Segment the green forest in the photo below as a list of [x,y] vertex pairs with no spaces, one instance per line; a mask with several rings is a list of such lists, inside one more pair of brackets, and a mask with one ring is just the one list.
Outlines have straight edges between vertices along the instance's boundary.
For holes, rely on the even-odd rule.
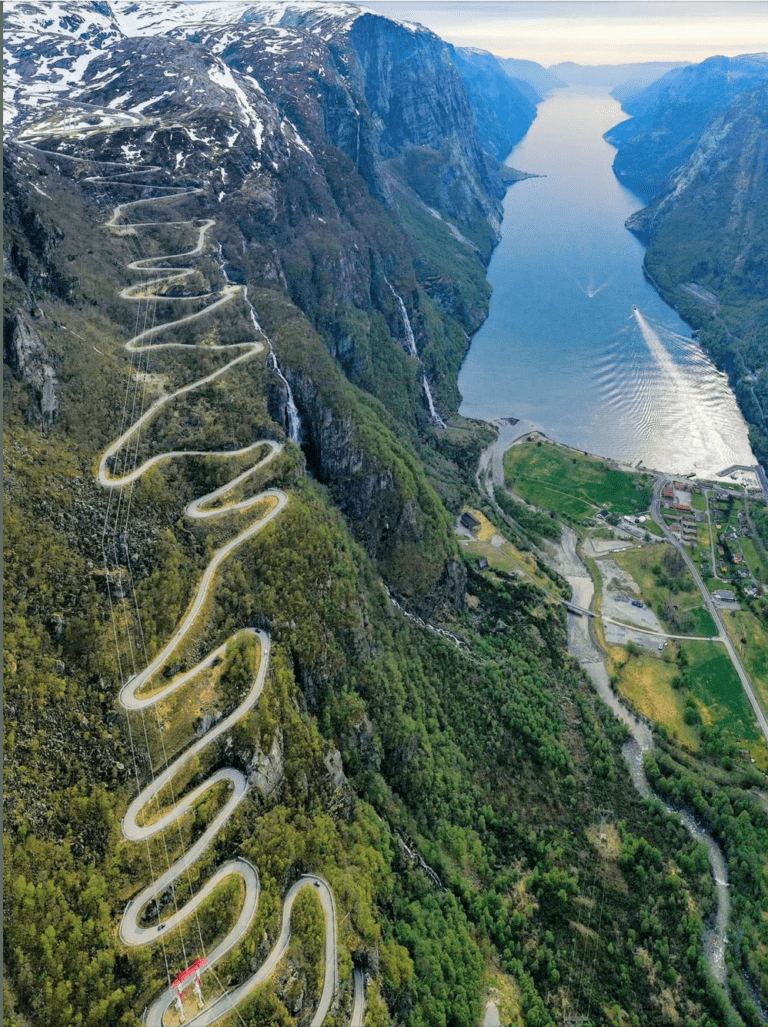
[[[261,967],[280,935],[285,894],[307,874],[326,881],[335,907],[338,983],[327,1027],[351,1021],[354,969],[365,974],[365,1027],[479,1027],[491,985],[504,988],[503,1027],[647,1027],[758,1027],[768,986],[768,821],[764,779],[712,731],[697,756],[664,735],[646,770],[658,798],[638,795],[622,750],[629,737],[568,651],[565,609],[528,581],[478,567],[457,543],[456,519],[465,504],[490,511],[474,475],[493,430],[457,416],[456,372],[490,295],[483,271],[493,241],[488,212],[477,210],[473,226],[429,213],[417,190],[448,211],[440,172],[448,157],[421,165],[411,152],[387,165],[397,203],[378,203],[341,147],[328,146],[324,181],[289,176],[272,195],[253,177],[224,201],[194,175],[97,176],[93,154],[34,156],[13,142],[5,153],[9,274],[5,292],[4,435],[4,1027],[136,1026],[177,973],[226,938],[244,907],[244,879],[231,872],[178,926],[163,926],[225,863],[247,860],[259,877],[258,907],[246,935],[202,977],[207,1001],[242,985]],[[290,940],[272,975],[221,1022],[308,1027],[321,997],[327,957],[321,890],[301,889],[292,908]],[[201,793],[190,812],[144,842],[128,841],[124,828],[129,804],[175,757],[210,736],[138,815],[147,826],[218,771],[235,771],[250,786],[203,853],[138,912],[139,929],[152,932],[153,944],[127,945],[120,931],[127,904],[198,841],[230,799],[226,781]],[[559,539],[564,512],[575,525],[620,483],[614,472],[571,459],[576,513],[498,495],[499,509],[536,545]],[[731,902],[726,988],[712,978],[705,943],[717,906],[708,853],[661,800],[694,811],[728,856]],[[183,625],[219,552],[242,537],[217,568],[188,632],[138,695],[167,691],[154,706],[129,711],[119,697]],[[24,374],[18,348],[25,339],[56,378],[58,411],[44,416],[40,384]],[[96,478],[103,453],[148,410],[148,419],[107,462],[112,481],[145,466],[134,483],[104,488]],[[399,309],[386,287],[391,280],[408,299],[421,348],[418,359],[404,351]],[[434,376],[448,426],[438,431],[421,404],[420,366]],[[647,482],[626,475],[614,509],[634,511],[648,502]],[[238,478],[235,490],[214,500],[215,519],[190,517],[190,503]],[[140,196],[141,223],[105,228],[115,206]],[[220,735],[215,727],[239,708],[266,667],[259,700]],[[128,130],[90,140],[100,159],[133,138]],[[301,445],[288,436],[289,384],[302,420]],[[149,270],[125,265],[151,259],[165,264],[166,284],[151,285]],[[131,354],[124,345],[148,326],[148,351]],[[220,646],[222,653],[174,691],[170,688]],[[338,228],[325,226],[332,200],[348,212]],[[558,596],[568,583],[536,561]],[[333,299],[346,274],[355,303]],[[120,290],[143,281],[138,308]],[[202,223],[210,220],[204,245],[190,255]],[[169,328],[181,310],[201,316]]]

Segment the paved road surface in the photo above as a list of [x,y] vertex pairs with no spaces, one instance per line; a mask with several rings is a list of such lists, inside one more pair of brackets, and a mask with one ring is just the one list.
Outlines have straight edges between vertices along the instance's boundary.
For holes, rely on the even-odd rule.
[[363,1027],[365,1012],[365,978],[362,970],[356,968],[353,973],[354,989],[353,1009],[349,1027]]
[[732,643],[729,638],[723,621],[697,568],[686,549],[672,534],[661,515],[660,506],[660,498],[661,492],[668,479],[661,475],[655,481],[651,512],[654,520],[662,529],[667,540],[675,547],[682,557],[693,577],[719,632],[719,640],[723,643],[742,684],[744,690],[755,714],[757,723],[768,744],[768,721],[751,686],[751,682]]
[[[146,905],[160,898],[208,847],[250,789],[247,778],[236,768],[221,768],[152,823],[140,827],[138,816],[178,774],[180,769],[226,732],[255,706],[263,690],[270,661],[270,638],[266,632],[246,629],[260,642],[259,667],[247,695],[234,710],[175,759],[134,798],[121,824],[126,838],[135,842],[148,841],[189,813],[202,795],[220,782],[227,782],[230,795],[203,833],[189,849],[127,904],[120,927],[120,939],[129,946],[158,942],[190,916],[223,880],[235,874],[244,882],[245,896],[236,924],[208,955],[206,974],[251,929],[258,907],[260,888],[257,869],[241,857],[224,863],[197,894],[158,925],[140,927],[139,918]],[[124,474],[114,474],[109,464],[165,404],[199,388],[264,350],[262,338],[226,346],[204,347],[237,353],[225,366],[158,399],[105,450],[99,463],[98,480],[107,489],[119,489],[129,486],[159,462],[193,456],[241,457],[266,451],[257,462],[224,485],[190,503],[185,512],[192,519],[211,519],[266,503],[269,509],[213,553],[191,602],[173,635],[153,660],[125,683],[118,698],[127,711],[143,710],[172,694],[226,654],[227,642],[209,654],[194,667],[152,690],[154,679],[189,636],[208,597],[219,567],[232,553],[278,517],[289,500],[284,491],[272,488],[235,502],[214,506],[259,469],[275,459],[284,446],[273,440],[260,440],[236,451],[179,450],[160,454]],[[317,891],[326,924],[324,985],[311,1027],[319,1027],[327,1016],[337,990],[336,914],[332,891],[324,879],[307,874],[294,883],[284,898],[282,931],[264,964],[245,983],[218,998],[190,1021],[203,1027],[226,1015],[273,973],[290,944],[290,919],[293,903],[302,889],[310,887]],[[193,268],[169,268],[158,262],[201,254],[213,219],[196,222],[176,222],[198,227],[197,241],[192,249],[158,258],[136,260],[127,265],[134,271],[157,271],[157,277],[122,290],[121,298],[138,302],[165,298],[153,294],[154,286],[182,280],[193,273]],[[240,295],[248,303],[246,287],[228,284],[219,292],[189,299],[211,301],[208,306],[184,317],[141,331],[125,344],[129,353],[169,347],[181,348],[182,343],[147,343],[161,333],[208,315]],[[124,211],[160,200],[156,198],[118,204],[106,225],[114,230],[152,226],[152,222],[123,222]],[[150,1005],[145,1022],[149,1027],[159,1027],[175,995],[169,987]],[[203,190],[169,189],[165,201]],[[252,311],[254,329],[261,330]]]

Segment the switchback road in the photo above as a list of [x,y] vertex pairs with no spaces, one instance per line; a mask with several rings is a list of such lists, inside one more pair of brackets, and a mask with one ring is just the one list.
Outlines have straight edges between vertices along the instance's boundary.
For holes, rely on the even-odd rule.
[[[171,299],[208,303],[195,313],[139,331],[124,346],[129,353],[172,348],[216,350],[234,353],[231,360],[215,371],[158,399],[135,419],[101,455],[97,475],[103,488],[125,490],[158,463],[197,455],[230,459],[262,455],[255,463],[221,487],[191,502],[184,512],[192,519],[206,520],[256,508],[256,519],[213,552],[190,604],[170,639],[144,668],[127,679],[120,692],[119,701],[128,713],[139,712],[165,699],[225,656],[228,642],[207,655],[193,667],[164,682],[159,674],[182,645],[189,642],[220,568],[229,556],[278,517],[288,502],[288,496],[280,489],[268,489],[233,503],[219,502],[282,452],[283,444],[266,438],[234,451],[173,450],[153,457],[136,467],[116,474],[114,464],[165,405],[201,387],[264,351],[265,340],[243,286],[227,283],[220,292],[190,297],[165,297],[158,287],[183,280],[194,273],[193,267],[169,267],[167,262],[196,256],[204,250],[213,219],[173,223],[198,229],[194,247],[159,258],[141,258],[128,263],[129,270],[153,273],[157,276],[121,290],[121,298],[139,303]],[[157,903],[194,861],[203,855],[248,792],[249,781],[237,768],[221,768],[146,826],[139,825],[139,816],[187,765],[254,708],[263,691],[270,662],[270,639],[267,632],[247,629],[259,646],[259,665],[249,690],[237,707],[166,766],[135,796],[121,823],[126,840],[144,843],[176,824],[212,788],[226,781],[228,794],[223,805],[196,841],[127,904],[120,927],[120,939],[128,946],[156,943],[195,913],[221,882],[235,874],[244,882],[244,900],[235,925],[207,955],[207,972],[251,930],[258,907],[260,887],[257,869],[242,857],[225,862],[193,897],[158,924],[139,926],[142,913],[150,903]],[[290,946],[290,911],[299,892],[311,887],[321,902],[325,924],[325,964],[323,989],[310,1027],[321,1027],[338,991],[337,968],[336,913],[332,891],[324,878],[305,874],[292,885],[284,899],[281,932],[263,965],[243,983],[220,996],[194,1017],[195,1025],[211,1025],[229,1013],[273,973]],[[240,295],[248,305],[258,338],[224,346],[198,346],[157,340],[161,334],[214,313]],[[142,205],[164,203],[201,190],[166,187],[163,195],[117,204],[106,226],[120,235],[169,222],[125,221],[125,213]],[[160,1027],[175,996],[170,986],[147,1008],[146,1027]],[[134,170],[109,178],[94,176],[90,181],[136,185],[119,179],[138,177]],[[362,1024],[356,980],[356,1015]],[[115,620],[116,644],[119,633]],[[111,168],[127,166],[110,163]]]

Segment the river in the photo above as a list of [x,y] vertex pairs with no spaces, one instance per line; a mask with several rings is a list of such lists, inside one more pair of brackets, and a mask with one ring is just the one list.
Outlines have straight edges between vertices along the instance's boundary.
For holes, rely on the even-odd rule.
[[505,198],[501,241],[491,259],[488,276],[493,289],[488,318],[473,339],[459,377],[463,416],[489,420],[511,416],[563,443],[629,464],[680,474],[713,475],[733,463],[754,464],[745,423],[726,381],[692,338],[689,329],[642,275],[643,245],[623,224],[644,203],[617,180],[611,167],[615,149],[602,138],[603,132],[626,117],[607,89],[578,86],[556,91],[540,104],[537,119],[507,160],[510,165],[540,176],[511,186]]
[[[653,732],[647,723],[627,708],[611,687],[604,654],[593,639],[589,617],[569,614],[567,618],[568,650],[579,663],[599,696],[628,730],[630,737],[621,749],[633,784],[642,799],[652,798],[653,794],[645,771],[644,756],[654,750]],[[675,809],[663,802],[668,811],[680,819],[694,840],[705,845],[715,885],[717,905],[713,922],[705,929],[703,940],[704,953],[714,979],[725,987],[727,975],[725,956],[730,902],[727,865],[722,850],[712,837],[687,811]],[[595,592],[594,582],[578,550],[576,532],[562,524],[561,539],[556,543],[548,541],[540,554],[544,561],[566,579],[572,590],[571,601],[578,608],[591,610]],[[487,494],[493,503],[495,488],[504,483],[503,455],[512,443],[517,430],[514,426],[503,425],[495,442],[482,454],[479,465],[478,484],[484,481]]]

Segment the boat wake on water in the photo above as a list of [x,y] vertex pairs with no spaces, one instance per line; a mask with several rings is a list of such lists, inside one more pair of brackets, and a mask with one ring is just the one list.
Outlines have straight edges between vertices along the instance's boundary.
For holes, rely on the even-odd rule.
[[751,464],[755,462],[749,443],[747,428],[728,386],[727,377],[713,366],[695,342],[643,314],[637,305],[633,305],[631,315],[601,354],[594,371],[594,380],[606,404],[615,411],[619,422],[620,444],[641,458],[644,465],[680,474],[716,475],[719,469],[735,463]]
[[566,268],[566,273],[571,277],[582,293],[590,299],[594,297],[612,284],[616,277],[615,273],[610,276],[600,284],[595,284],[594,275],[590,275],[588,283],[586,287],[575,274],[570,269]]

